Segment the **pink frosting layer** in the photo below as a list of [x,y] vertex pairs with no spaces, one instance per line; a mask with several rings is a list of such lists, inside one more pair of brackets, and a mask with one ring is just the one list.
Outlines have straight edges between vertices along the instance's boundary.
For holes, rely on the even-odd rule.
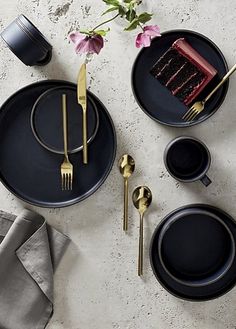
[[189,96],[185,99],[184,103],[188,106],[215,76],[217,74],[217,70],[210,64],[193,48],[190,45],[184,38],[180,38],[173,43],[172,47],[176,49],[180,54],[184,56],[195,65],[198,69],[204,73],[206,77],[199,86],[197,86]]

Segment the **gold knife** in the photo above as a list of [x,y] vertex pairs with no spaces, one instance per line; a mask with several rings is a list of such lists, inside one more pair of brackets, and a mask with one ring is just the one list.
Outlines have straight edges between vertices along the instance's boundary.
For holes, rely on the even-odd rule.
[[88,158],[87,139],[87,96],[86,69],[86,65],[87,64],[83,63],[80,69],[78,77],[77,92],[77,98],[78,104],[80,104],[82,108],[83,114],[83,127],[82,125],[83,131],[83,163],[86,164],[88,163]]

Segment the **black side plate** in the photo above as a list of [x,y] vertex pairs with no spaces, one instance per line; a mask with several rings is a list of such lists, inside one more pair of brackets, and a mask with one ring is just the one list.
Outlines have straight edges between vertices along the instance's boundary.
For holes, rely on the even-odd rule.
[[216,45],[211,40],[200,34],[192,31],[182,30],[172,30],[174,31],[164,32],[161,37],[154,38],[150,47],[142,49],[134,62],[132,74],[132,86],[134,95],[139,105],[143,111],[153,119],[158,122],[165,125],[177,127],[186,127],[195,125],[205,120],[215,113],[222,103],[226,95],[228,88],[228,81],[223,85],[206,104],[204,111],[191,123],[182,121],[182,117],[188,108],[175,97],[150,74],[150,70],[154,64],[174,42],[179,38],[185,38],[193,48],[194,48],[218,71],[218,75],[213,80],[203,91],[196,100],[202,100],[215,86],[228,70],[226,61],[222,53]]
[[[64,154],[63,130],[62,101],[62,94],[67,95],[67,111],[68,133],[68,153],[75,153],[83,150],[82,125],[82,109],[80,105],[78,105],[77,98],[77,87],[73,87],[68,85],[66,86],[53,88],[48,90],[40,96],[34,105],[31,114],[31,125],[33,133],[40,144],[48,150],[58,154]],[[99,117],[97,107],[95,103],[89,95],[87,95],[87,141],[88,145],[92,142],[96,135],[99,125]],[[48,122],[47,126],[44,122]]]

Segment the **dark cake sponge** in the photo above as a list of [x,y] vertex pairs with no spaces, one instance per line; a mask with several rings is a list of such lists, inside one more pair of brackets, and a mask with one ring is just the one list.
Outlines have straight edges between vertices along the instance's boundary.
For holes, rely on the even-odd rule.
[[192,48],[184,38],[182,38],[175,41],[172,45],[156,63],[155,63],[150,72],[157,80],[168,88],[171,92],[174,95],[187,105],[189,105],[199,94],[213,78],[217,73],[214,67],[207,62],[196,50]]

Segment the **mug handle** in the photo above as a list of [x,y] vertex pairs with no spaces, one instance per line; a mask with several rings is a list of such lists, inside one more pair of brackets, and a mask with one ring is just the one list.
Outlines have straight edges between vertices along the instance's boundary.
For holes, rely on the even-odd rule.
[[206,175],[204,176],[200,179],[201,181],[206,187],[212,183],[212,180],[211,182],[210,178]]

